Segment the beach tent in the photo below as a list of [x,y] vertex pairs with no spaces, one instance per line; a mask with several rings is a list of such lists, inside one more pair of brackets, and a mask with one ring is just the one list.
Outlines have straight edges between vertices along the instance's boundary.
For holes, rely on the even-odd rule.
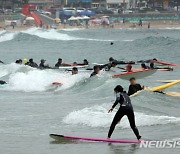
[[82,20],[83,18],[79,16],[75,18],[79,19],[77,20]]
[[92,11],[88,10],[83,10],[85,11],[79,12],[80,17],[81,16],[83,15],[88,16],[94,16],[96,13]]
[[84,16],[80,17],[84,20],[87,20],[91,18],[87,16],[86,16]]
[[80,20],[76,17],[72,16],[67,20],[72,21]]
[[32,17],[28,17],[24,20],[34,21],[34,18]]

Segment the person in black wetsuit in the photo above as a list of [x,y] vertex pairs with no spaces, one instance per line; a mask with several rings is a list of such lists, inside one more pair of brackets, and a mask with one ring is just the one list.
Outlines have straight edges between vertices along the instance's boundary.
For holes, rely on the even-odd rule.
[[77,67],[73,67],[71,73],[72,71],[72,75],[74,75],[78,74],[78,71]]
[[89,65],[89,63],[87,59],[85,59],[84,58],[83,63],[79,63],[76,65]]
[[72,66],[70,64],[66,64],[62,62],[64,61],[60,58],[59,58],[57,63],[55,64],[55,68],[59,68],[61,66]]
[[143,87],[141,87],[141,85],[137,83],[136,84],[136,79],[134,77],[130,79],[130,83],[131,83],[129,87],[128,94],[128,96],[130,96],[137,92],[138,91],[142,90],[143,89],[145,88]]
[[148,65],[147,67],[145,63],[142,63],[141,66],[141,68],[145,69],[149,69]]
[[32,58],[30,59],[29,60],[27,63],[24,64],[29,66],[32,67],[37,68],[38,66],[33,60]]
[[112,107],[109,111],[110,112],[112,112],[115,107],[119,102],[120,106],[120,107],[117,112],[113,120],[108,133],[108,138],[111,138],[111,136],[115,128],[115,127],[119,122],[122,118],[122,117],[126,115],[127,116],[131,127],[138,140],[142,137],[139,134],[139,132],[136,126],[135,122],[135,118],[133,109],[130,98],[129,97],[123,89],[122,86],[118,85],[114,88],[115,94],[116,92],[116,97],[117,97],[115,102]]
[[59,67],[62,66],[62,60],[63,59],[59,58],[57,64],[56,62],[55,67]]
[[14,62],[17,64],[22,64],[22,59],[19,59]]
[[91,77],[96,76],[100,71],[100,67],[97,65],[95,65],[93,69],[94,69],[93,73],[89,76]]
[[105,71],[110,71],[112,69],[110,68],[114,68],[118,65],[117,64],[114,60],[113,62],[106,65],[105,67]]
[[0,80],[0,85],[4,85],[8,83],[2,80]]
[[50,65],[45,65],[45,61],[47,60],[41,59],[41,61],[39,65],[39,68],[42,69],[49,69],[52,68],[48,66]]

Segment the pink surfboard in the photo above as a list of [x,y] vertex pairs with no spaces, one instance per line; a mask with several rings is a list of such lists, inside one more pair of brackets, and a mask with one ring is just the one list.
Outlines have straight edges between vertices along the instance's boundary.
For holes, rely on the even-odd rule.
[[84,137],[70,136],[62,135],[54,134],[50,134],[49,136],[54,139],[57,140],[67,139],[74,140],[88,141],[97,142],[102,142],[117,143],[125,143],[134,144],[138,144],[142,141],[140,140],[124,140],[120,139],[122,140],[117,139],[113,139],[97,138],[90,138]]
[[59,86],[64,85],[60,82],[55,82],[51,83],[54,85],[58,85]]

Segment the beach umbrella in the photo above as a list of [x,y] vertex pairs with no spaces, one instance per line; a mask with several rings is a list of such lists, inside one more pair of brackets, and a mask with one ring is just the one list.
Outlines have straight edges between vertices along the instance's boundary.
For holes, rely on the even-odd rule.
[[31,21],[35,19],[32,17],[27,17],[26,20],[31,20]]
[[81,20],[84,18],[79,16],[77,17],[76,18],[76,19]]
[[53,19],[56,21],[60,21],[60,19],[58,18]]
[[82,18],[83,20],[87,20],[91,18],[87,16],[83,16]]
[[72,16],[67,20],[72,21],[78,20],[76,17]]

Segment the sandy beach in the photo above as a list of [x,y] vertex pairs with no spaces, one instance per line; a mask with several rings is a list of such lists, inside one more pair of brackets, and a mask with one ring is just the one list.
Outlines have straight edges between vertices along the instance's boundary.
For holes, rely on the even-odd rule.
[[[114,23],[110,25],[106,26],[98,25],[90,25],[87,27],[91,29],[98,28],[118,28],[122,29],[135,28],[143,28],[147,29],[148,27],[148,23],[150,23],[150,28],[180,28],[180,21],[174,20],[161,20],[157,21],[153,20],[154,21],[143,21],[143,26],[138,26],[138,25],[137,21],[136,23],[126,22],[128,23]],[[5,26],[4,22],[0,22],[0,30],[4,30],[2,29],[9,30],[13,30],[18,31],[25,30],[31,28],[36,26],[28,26],[24,25],[16,26],[15,25],[14,30],[12,26]],[[82,28],[86,28],[86,26],[71,26],[67,24],[66,25],[62,24],[58,24],[60,25],[56,26],[56,29],[67,29]],[[44,28],[46,29],[45,26]]]

